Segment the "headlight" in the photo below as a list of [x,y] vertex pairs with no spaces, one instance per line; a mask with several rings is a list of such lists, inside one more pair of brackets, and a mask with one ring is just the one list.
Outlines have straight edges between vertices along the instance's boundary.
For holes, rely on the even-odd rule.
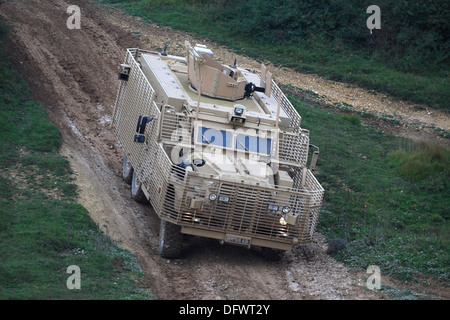
[[284,214],[288,214],[291,210],[292,209],[288,206],[284,206],[282,209],[282,211]]
[[230,197],[226,195],[219,195],[218,200],[219,202],[223,202],[228,203],[230,201]]
[[274,204],[268,204],[267,209],[271,211],[278,211],[279,207],[278,205]]
[[217,195],[215,193],[211,193],[210,195],[209,193],[209,200],[211,201],[215,201],[217,199]]
[[280,220],[279,221],[280,224],[284,226],[285,224],[286,226],[287,222],[284,216],[281,216]]

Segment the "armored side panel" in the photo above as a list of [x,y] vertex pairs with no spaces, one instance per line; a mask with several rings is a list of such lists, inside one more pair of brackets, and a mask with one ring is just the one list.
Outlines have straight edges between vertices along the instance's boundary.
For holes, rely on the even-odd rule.
[[[164,195],[160,192],[164,188],[170,174],[170,161],[167,156],[162,147],[158,142],[158,137],[161,114],[160,110],[154,100],[155,96],[155,91],[145,75],[136,59],[140,55],[146,52],[145,51],[134,49],[128,49],[124,63],[130,67],[129,76],[127,80],[121,81],[116,99],[112,125],[114,133],[121,144],[129,159],[137,175],[138,179],[142,181],[144,186],[144,192],[154,207],[161,207]],[[139,124],[143,117],[148,117],[152,120],[147,122],[144,128],[139,128]]]

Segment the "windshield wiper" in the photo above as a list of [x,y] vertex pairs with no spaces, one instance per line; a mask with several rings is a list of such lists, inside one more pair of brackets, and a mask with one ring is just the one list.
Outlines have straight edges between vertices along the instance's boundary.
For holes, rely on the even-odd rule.
[[206,144],[211,144],[211,143],[202,133],[202,138],[208,143]]
[[244,144],[241,144],[243,143],[239,141],[239,143],[246,151],[250,151],[249,150]]

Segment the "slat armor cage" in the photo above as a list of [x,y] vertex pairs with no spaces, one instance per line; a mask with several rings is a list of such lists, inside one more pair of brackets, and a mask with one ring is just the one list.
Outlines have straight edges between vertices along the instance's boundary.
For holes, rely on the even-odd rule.
[[[177,147],[194,151],[196,147],[204,150],[206,146],[195,146],[195,127],[197,122],[196,106],[185,97],[178,107],[161,100],[160,88],[150,80],[141,63],[143,55],[171,60],[157,53],[139,49],[128,49],[123,65],[129,67],[129,75],[126,81],[120,81],[113,114],[112,129],[124,150],[138,178],[142,183],[144,193],[160,218],[181,226],[184,233],[224,240],[228,234],[249,240],[252,245],[288,250],[295,244],[303,244],[312,240],[319,217],[324,190],[307,165],[309,144],[309,131],[300,127],[301,117],[273,80],[271,84],[271,96],[279,103],[281,108],[290,120],[284,127],[273,131],[271,148],[277,152],[271,155],[271,164],[287,173],[292,180],[292,184],[287,186],[254,182],[250,183],[244,179],[231,179],[224,176],[217,176],[196,170],[188,170],[172,160]],[[146,139],[141,143],[135,141],[137,133],[136,123],[139,116],[149,116],[153,119],[147,125],[142,136]],[[223,201],[210,197],[211,193],[228,201]],[[268,209],[273,204],[279,205],[278,210]],[[289,213],[282,212],[284,207],[289,207]]]

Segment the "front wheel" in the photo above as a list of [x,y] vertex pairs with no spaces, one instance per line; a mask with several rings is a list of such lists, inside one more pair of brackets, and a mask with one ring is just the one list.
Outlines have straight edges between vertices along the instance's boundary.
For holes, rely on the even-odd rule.
[[125,152],[124,158],[122,174],[123,172],[123,179],[126,183],[130,185],[132,181],[133,177],[134,170],[130,162],[126,153]]
[[178,258],[181,254],[183,242],[183,235],[181,232],[181,227],[165,220],[161,219],[160,225],[159,244],[159,253],[161,257],[166,258]]

